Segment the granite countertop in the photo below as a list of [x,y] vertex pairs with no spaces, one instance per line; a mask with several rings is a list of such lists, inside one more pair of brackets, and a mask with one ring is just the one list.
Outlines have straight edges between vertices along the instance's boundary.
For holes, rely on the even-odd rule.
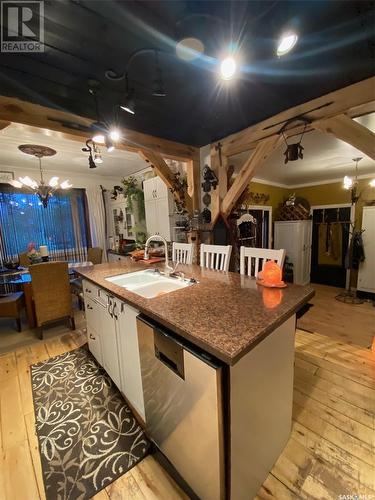
[[[310,286],[289,285],[283,289],[271,289],[257,285],[254,279],[236,273],[207,270],[196,265],[180,265],[178,269],[184,272],[187,277],[193,277],[200,283],[151,299],[147,299],[105,280],[106,277],[150,268],[148,264],[132,262],[130,258],[124,261],[97,265],[90,268],[79,268],[76,272],[134,307],[151,318],[228,364],[232,365],[282,323],[291,316],[313,296],[315,292]],[[163,264],[151,266],[163,268]]]

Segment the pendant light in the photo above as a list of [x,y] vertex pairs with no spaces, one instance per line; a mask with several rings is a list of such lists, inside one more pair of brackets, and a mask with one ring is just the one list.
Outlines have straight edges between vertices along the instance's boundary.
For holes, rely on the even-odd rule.
[[59,177],[54,176],[49,180],[48,184],[44,181],[41,159],[45,156],[52,156],[56,154],[56,150],[45,146],[24,144],[18,147],[19,150],[26,154],[32,155],[38,158],[39,162],[40,178],[39,182],[27,176],[18,178],[20,179],[8,181],[11,185],[17,188],[25,188],[37,195],[42,203],[43,207],[46,208],[49,200],[58,189],[66,190],[72,187],[68,179],[59,184]]

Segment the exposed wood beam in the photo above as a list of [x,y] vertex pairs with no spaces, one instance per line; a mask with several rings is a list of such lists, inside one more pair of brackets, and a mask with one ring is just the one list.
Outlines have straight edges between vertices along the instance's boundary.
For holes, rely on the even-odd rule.
[[188,194],[192,201],[192,210],[194,211],[200,209],[200,165],[198,157],[197,159],[187,161],[187,172]]
[[[357,83],[330,93],[284,111],[274,116],[231,135],[219,141],[224,145],[222,151],[224,155],[229,156],[246,151],[255,147],[258,141],[271,136],[278,134],[283,124],[288,120],[303,115],[312,122],[341,114],[346,113],[353,117],[358,116],[372,112],[374,108],[375,94],[375,76]],[[287,133],[293,133],[293,129],[289,129]],[[297,127],[301,128],[299,123]]]
[[[92,124],[93,120],[66,112],[35,104],[10,97],[0,96],[0,120],[24,124],[36,127],[57,131],[63,133],[68,138],[72,140],[84,141],[92,134],[84,129]],[[186,161],[196,157],[198,151],[195,147],[164,139],[128,129],[122,128],[122,133],[124,138],[118,148],[128,150],[137,153],[141,149],[151,149],[161,154],[165,157],[173,159]]]
[[238,200],[248,185],[255,173],[279,145],[282,141],[282,139],[278,134],[259,142],[254,150],[245,162],[238,175],[237,175],[233,184],[225,196],[222,204],[221,211],[224,217],[227,218],[230,214]]
[[0,131],[3,130],[8,127],[11,123],[10,121],[0,121]]
[[324,133],[330,134],[356,148],[374,160],[375,160],[375,134],[367,128],[344,114],[323,120],[315,122],[313,127]]

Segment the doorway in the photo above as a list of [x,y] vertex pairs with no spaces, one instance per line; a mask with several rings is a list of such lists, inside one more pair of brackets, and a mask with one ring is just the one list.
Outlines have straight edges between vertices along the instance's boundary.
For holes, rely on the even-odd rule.
[[351,205],[326,205],[326,206],[311,207],[313,226],[312,233],[311,274],[311,282],[344,288],[347,282],[347,271],[345,267],[345,259],[349,242],[350,234],[350,222],[352,219],[352,209]]

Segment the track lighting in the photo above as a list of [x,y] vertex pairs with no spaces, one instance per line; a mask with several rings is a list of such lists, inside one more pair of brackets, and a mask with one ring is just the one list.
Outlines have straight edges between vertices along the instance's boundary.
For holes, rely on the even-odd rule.
[[294,46],[296,45],[298,38],[297,34],[293,31],[289,31],[289,32],[283,34],[279,41],[277,49],[276,54],[280,57],[286,54],[291,51]]
[[99,148],[95,143],[94,145],[94,161],[96,165],[104,163],[103,162],[103,158],[102,160],[101,152]]
[[126,95],[125,100],[122,105],[120,103],[120,108],[130,114],[135,114],[135,103],[133,97],[133,91],[130,91],[129,86],[128,76],[126,72],[125,78],[126,80]]
[[121,136],[120,137],[120,132],[116,129],[111,129],[108,134],[111,141],[115,142],[119,141]]
[[83,153],[84,152],[88,152],[89,154],[88,160],[90,169],[98,167],[94,161],[93,154],[92,156],[92,151],[95,147],[95,144],[90,139],[86,141],[86,147],[82,148]]
[[223,80],[229,80],[233,78],[236,72],[237,67],[236,62],[234,58],[230,56],[229,56],[222,60],[222,61],[220,65],[220,75]]

